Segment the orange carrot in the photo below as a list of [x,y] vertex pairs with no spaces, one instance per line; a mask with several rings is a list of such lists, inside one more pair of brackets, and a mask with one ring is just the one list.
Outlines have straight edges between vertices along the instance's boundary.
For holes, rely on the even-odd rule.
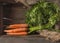
[[4,30],[4,32],[18,32],[27,31],[29,29],[25,28],[17,28],[19,29],[14,29],[8,30]]
[[28,24],[14,24],[7,27],[8,28],[13,28],[11,29],[15,28],[19,28],[23,27],[21,28],[28,27]]
[[17,33],[7,33],[7,35],[27,35],[29,33],[25,32],[21,32]]

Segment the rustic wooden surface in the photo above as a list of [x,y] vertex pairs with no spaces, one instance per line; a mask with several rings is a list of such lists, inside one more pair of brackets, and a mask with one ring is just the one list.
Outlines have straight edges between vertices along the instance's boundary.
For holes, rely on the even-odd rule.
[[25,37],[15,36],[16,37],[12,36],[1,36],[0,39],[0,43],[60,43],[60,42],[53,42],[49,40],[47,40],[43,38],[35,36],[23,36]]

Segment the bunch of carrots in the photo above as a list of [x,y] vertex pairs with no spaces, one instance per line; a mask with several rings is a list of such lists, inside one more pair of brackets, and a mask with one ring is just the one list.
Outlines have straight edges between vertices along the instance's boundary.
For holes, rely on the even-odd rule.
[[9,29],[3,31],[7,33],[7,35],[23,35],[24,36],[28,34],[27,30],[28,32],[28,24],[11,24],[13,25],[9,25],[7,28]]

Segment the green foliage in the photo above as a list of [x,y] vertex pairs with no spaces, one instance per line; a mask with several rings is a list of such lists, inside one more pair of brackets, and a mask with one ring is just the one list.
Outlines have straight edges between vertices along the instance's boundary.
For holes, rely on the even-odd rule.
[[29,24],[29,25],[30,29],[29,27],[30,31],[31,32],[42,29],[51,29],[55,24],[58,20],[59,16],[59,7],[54,3],[42,1],[39,2],[32,6],[32,8],[27,12],[26,17],[26,23]]

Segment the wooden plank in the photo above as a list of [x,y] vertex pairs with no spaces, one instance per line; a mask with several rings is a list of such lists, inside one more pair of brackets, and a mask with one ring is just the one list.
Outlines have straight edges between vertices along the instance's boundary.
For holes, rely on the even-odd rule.
[[12,3],[15,3],[15,0],[0,0],[0,2]]
[[46,40],[45,38],[37,37],[32,36],[34,37],[28,36],[24,37],[16,36],[18,37],[10,36],[1,36],[0,39],[0,43],[21,43],[19,42],[24,43],[55,43],[50,40]]
[[0,36],[3,32],[3,18],[2,20],[3,16],[3,8],[4,7],[0,6]]

